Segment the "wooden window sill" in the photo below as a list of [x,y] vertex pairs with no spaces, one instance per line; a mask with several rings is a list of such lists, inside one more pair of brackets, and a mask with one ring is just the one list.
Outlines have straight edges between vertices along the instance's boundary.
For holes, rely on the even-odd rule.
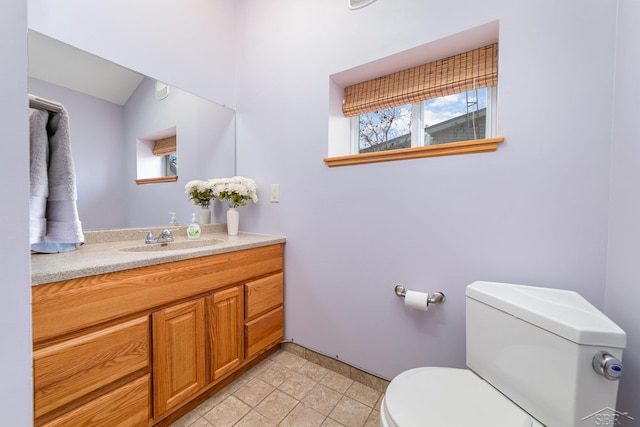
[[383,151],[323,158],[328,167],[333,167],[401,160],[451,155],[478,153],[496,151],[498,144],[504,142],[504,137],[498,137],[484,139],[464,141],[426,146]]
[[167,177],[159,177],[153,178],[137,179],[135,180],[136,184],[140,185],[143,184],[160,183],[169,182],[175,182],[178,180],[178,176],[169,176]]

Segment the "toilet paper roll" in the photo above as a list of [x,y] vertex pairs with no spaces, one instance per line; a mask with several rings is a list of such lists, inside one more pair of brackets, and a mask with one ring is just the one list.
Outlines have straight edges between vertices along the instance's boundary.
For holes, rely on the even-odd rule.
[[413,291],[407,291],[405,297],[405,306],[415,309],[424,311],[428,311],[428,293],[419,292]]

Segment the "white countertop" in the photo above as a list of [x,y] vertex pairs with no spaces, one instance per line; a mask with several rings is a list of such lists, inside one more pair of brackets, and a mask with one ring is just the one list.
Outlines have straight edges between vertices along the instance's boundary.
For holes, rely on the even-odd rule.
[[[164,250],[155,250],[151,246],[160,244],[145,245],[145,235],[137,230],[117,230],[85,232],[86,244],[73,251],[54,254],[31,254],[31,265],[32,286],[53,282],[164,263],[275,244],[286,242],[285,237],[279,236],[249,233],[240,233],[236,236],[228,236],[223,225],[216,224],[202,227],[203,233],[198,241],[187,241],[185,227],[179,227],[173,233],[176,246],[181,247],[189,242],[203,246],[184,249]],[[149,228],[157,236],[163,228]],[[169,249],[173,243],[169,243],[156,249]],[[130,251],[137,248],[141,251]],[[208,246],[205,241],[212,242]]]

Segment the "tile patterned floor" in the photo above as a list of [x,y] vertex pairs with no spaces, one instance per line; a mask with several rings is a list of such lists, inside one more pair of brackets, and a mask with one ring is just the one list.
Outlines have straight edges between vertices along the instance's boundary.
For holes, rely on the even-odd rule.
[[285,350],[280,350],[257,365],[231,384],[171,425],[171,427],[266,427],[276,426],[297,427],[379,427],[379,409],[383,393],[314,363]]

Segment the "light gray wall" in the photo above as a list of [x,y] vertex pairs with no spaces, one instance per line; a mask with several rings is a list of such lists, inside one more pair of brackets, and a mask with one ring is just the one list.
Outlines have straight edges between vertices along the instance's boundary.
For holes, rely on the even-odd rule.
[[27,65],[26,1],[2,2],[0,9],[0,90],[2,97],[0,112],[3,136],[0,140],[0,149],[4,155],[3,165],[0,169],[0,198],[2,205],[0,220],[3,225],[2,244],[0,251],[0,268],[2,275],[0,282],[0,340],[2,347],[0,354],[0,426],[28,426],[32,424],[31,321],[29,254],[28,234],[29,154],[28,136]]
[[638,220],[640,216],[640,195],[638,188],[640,181],[640,135],[637,127],[638,115],[637,104],[640,94],[637,71],[640,67],[640,55],[637,43],[640,38],[640,4],[635,0],[620,0],[618,37],[616,55],[615,91],[611,184],[610,188],[611,212],[609,222],[609,243],[606,297],[606,313],[628,333],[628,344],[623,361],[625,370],[620,386],[620,397],[618,401],[618,409],[630,412],[638,424],[640,417],[640,318],[638,306],[640,299],[640,226]]
[[[631,25],[639,16],[634,0],[620,0],[621,32],[616,45],[616,2],[592,0],[510,2],[506,0],[443,2],[416,0],[380,0],[359,12],[348,11],[344,1],[253,0],[205,2],[180,11],[138,10],[127,3],[68,1],[57,9],[42,0],[29,0],[38,25],[33,29],[74,42],[86,49],[213,99],[233,99],[237,87],[238,173],[257,179],[262,202],[241,209],[241,230],[286,234],[286,337],[389,378],[407,368],[420,365],[464,366],[464,286],[475,280],[496,280],[577,290],[600,309],[605,308],[605,279],[609,280],[606,299],[607,313],[628,330],[630,347],[624,359],[630,380],[623,380],[619,408],[637,416],[639,322],[635,276],[636,209],[633,184],[637,178],[631,135],[635,116],[621,124],[626,111],[636,109],[637,91],[626,95],[620,81],[634,85],[632,70],[638,67],[634,46],[638,30]],[[329,75],[496,19],[500,19],[499,133],[507,138],[496,153],[438,158],[331,169],[326,168]],[[25,47],[14,46],[24,31],[16,11],[3,15],[3,50],[13,59],[6,92],[19,105],[26,83],[18,69],[26,70]],[[25,367],[26,351],[14,348],[2,354],[19,364],[10,367],[0,390],[15,398],[0,414],[18,414],[31,404],[23,389],[31,387]],[[427,313],[407,311],[391,290],[398,281],[415,290],[446,292],[448,303]],[[9,223],[19,224],[7,242],[26,245],[26,183],[1,190],[11,202]],[[8,338],[23,346],[28,325],[28,297],[17,287],[14,294],[2,299],[3,315],[19,320]],[[4,249],[2,256],[14,266],[6,278],[26,285],[25,255]],[[28,173],[25,150],[8,170],[13,180]],[[281,183],[281,203],[271,205],[267,200],[269,183]],[[615,71],[618,83],[614,105],[614,47],[619,48],[619,62],[634,68]],[[25,117],[9,127],[17,139],[25,140]],[[171,17],[173,32],[150,23]],[[607,225],[611,225],[611,249],[607,252]],[[616,138],[612,164],[610,154],[612,135]],[[218,25],[206,26],[203,21],[214,19]],[[115,12],[127,8],[126,17]],[[238,33],[233,33],[237,13]],[[609,195],[612,208],[608,222]]]
[[[451,2],[415,0],[379,1],[359,11],[350,11],[342,0],[318,2],[243,0],[238,8],[238,173],[255,178],[264,196],[270,183],[280,183],[281,201],[274,205],[265,201],[241,211],[241,229],[286,234],[286,338],[389,378],[406,369],[420,365],[465,366],[465,285],[480,279],[576,290],[600,309],[604,309],[610,141],[616,23],[616,2],[571,0],[513,2],[500,0]],[[500,25],[498,133],[507,139],[495,153],[453,156],[328,169],[322,161],[328,151],[329,75],[496,20]],[[406,309],[392,291],[396,282],[418,291],[444,291],[448,302],[425,313]]]

